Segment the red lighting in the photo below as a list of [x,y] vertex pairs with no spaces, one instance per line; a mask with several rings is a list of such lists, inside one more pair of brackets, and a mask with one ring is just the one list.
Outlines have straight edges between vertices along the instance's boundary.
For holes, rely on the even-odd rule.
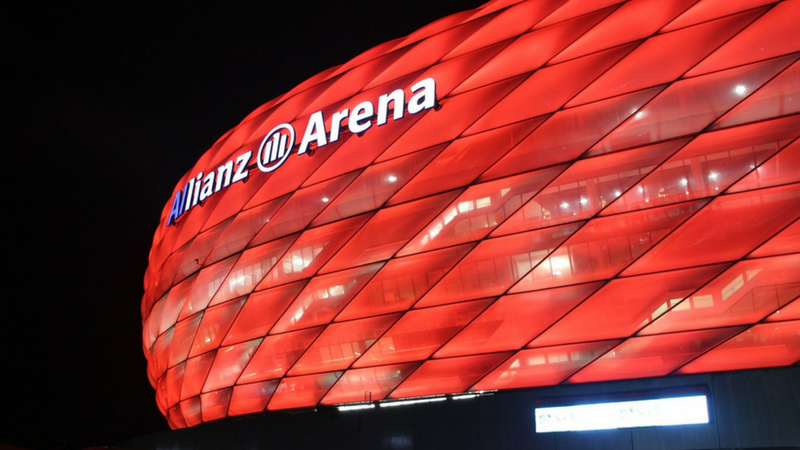
[[[800,361],[800,38],[800,2],[696,2],[692,0],[605,2],[523,0],[499,1],[436,22],[408,36],[377,47],[316,76],[256,110],[200,158],[170,195],[153,241],[142,304],[143,346],[158,406],[174,429],[251,413],[446,394],[793,365]],[[257,155],[268,133],[283,124],[297,133],[290,155],[274,153],[272,172],[262,172],[254,158],[237,168],[240,157]],[[225,182],[237,170],[238,182]]]

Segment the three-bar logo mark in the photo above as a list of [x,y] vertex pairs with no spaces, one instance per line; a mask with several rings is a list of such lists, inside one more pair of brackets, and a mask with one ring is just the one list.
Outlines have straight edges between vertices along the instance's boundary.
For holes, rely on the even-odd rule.
[[293,127],[289,124],[284,123],[275,127],[266,135],[259,148],[257,155],[257,163],[260,170],[264,172],[272,172],[283,164],[290,154],[295,142],[295,132]]

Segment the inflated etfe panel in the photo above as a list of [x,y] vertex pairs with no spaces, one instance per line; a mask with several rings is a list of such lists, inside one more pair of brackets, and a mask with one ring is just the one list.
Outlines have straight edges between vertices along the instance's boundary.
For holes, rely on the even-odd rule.
[[142,304],[144,351],[159,407],[175,429],[242,414],[443,394],[791,365],[800,361],[800,146],[800,1],[633,0],[627,1],[501,0],[441,19],[405,37],[378,46],[342,65],[323,72],[254,111],[206,152],[178,184],[167,202],[153,242]]

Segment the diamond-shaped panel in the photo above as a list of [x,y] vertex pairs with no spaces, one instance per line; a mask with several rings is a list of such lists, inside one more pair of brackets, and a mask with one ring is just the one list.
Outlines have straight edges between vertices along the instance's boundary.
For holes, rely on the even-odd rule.
[[142,303],[143,345],[157,404],[173,429],[252,413],[432,395],[791,365],[799,361],[800,274],[800,112],[798,98],[800,1],[696,2],[692,0],[573,1],[557,0],[494,1],[477,9],[448,16],[405,37],[375,47],[336,68],[322,72],[254,111],[199,159],[170,195],[153,241]]

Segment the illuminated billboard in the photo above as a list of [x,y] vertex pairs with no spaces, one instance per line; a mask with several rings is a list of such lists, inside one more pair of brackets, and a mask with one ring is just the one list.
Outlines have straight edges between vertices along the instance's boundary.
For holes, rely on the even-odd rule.
[[245,414],[484,391],[792,365],[800,360],[800,95],[800,2],[697,2],[690,0],[595,1],[498,1],[441,19],[405,37],[376,46],[338,67],[324,71],[257,109],[213,145],[178,183],[166,202],[151,250],[142,303],[143,345],[158,405],[173,429]]

